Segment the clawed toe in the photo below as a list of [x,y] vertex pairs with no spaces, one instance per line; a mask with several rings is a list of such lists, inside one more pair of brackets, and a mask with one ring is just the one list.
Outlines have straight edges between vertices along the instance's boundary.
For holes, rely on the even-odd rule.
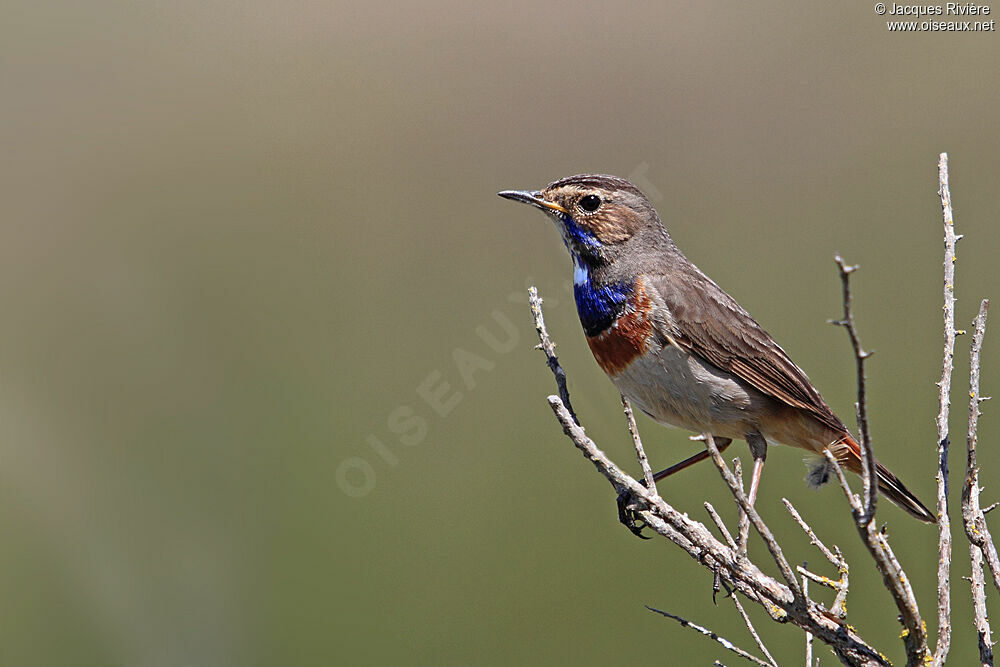
[[723,579],[719,570],[717,568],[713,573],[712,596],[713,604],[717,604],[717,595],[724,587],[725,593],[724,597],[732,597],[733,591],[727,583]]
[[635,501],[634,497],[628,490],[624,490],[617,496],[617,502],[619,521],[635,535],[642,539],[652,539],[642,534],[642,530],[649,525],[639,517],[637,511],[640,507]]

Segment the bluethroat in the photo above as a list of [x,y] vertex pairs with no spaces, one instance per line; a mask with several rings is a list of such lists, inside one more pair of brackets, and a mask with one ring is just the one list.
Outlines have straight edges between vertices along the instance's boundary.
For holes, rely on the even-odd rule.
[[[849,470],[861,475],[860,448],[854,436],[830,408],[806,375],[748,312],[697,267],[677,248],[649,200],[629,181],[609,175],[576,175],[556,181],[540,191],[502,191],[499,196],[538,207],[554,221],[573,260],[575,301],[587,342],[598,364],[624,396],[655,421],[699,433],[711,433],[721,449],[742,438],[749,444],[753,462],[749,502],[755,501],[768,445],[784,444],[822,455],[827,448]],[[880,493],[920,521],[934,523],[937,519],[891,471],[877,463],[877,482]],[[657,481],[708,457],[703,451],[653,476]],[[830,472],[824,459],[806,477],[815,486],[826,481]]]

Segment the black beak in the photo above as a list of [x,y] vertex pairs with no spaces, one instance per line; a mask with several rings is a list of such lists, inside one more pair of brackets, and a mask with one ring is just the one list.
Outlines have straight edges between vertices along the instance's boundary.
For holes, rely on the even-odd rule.
[[547,209],[567,213],[566,209],[559,205],[545,200],[540,191],[525,191],[510,190],[498,192],[498,196],[511,200],[533,205],[543,210]]

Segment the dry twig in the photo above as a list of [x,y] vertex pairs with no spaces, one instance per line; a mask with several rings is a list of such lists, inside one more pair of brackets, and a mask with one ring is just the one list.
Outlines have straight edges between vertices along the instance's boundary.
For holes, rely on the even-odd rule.
[[867,411],[866,380],[864,362],[872,353],[863,349],[854,321],[850,283],[850,274],[857,270],[858,266],[847,265],[839,255],[834,257],[838,267],[842,285],[843,316],[841,320],[830,320],[831,324],[842,326],[847,330],[856,358],[857,392],[856,408],[859,431],[859,446],[861,451],[864,510],[861,515],[855,517],[859,524],[866,523],[874,519],[876,509],[877,493],[875,459],[871,449],[871,441]]
[[722,637],[710,630],[683,618],[647,605],[646,608],[665,617],[678,621],[684,627],[688,627],[714,640],[727,649],[751,662],[764,667],[772,667],[772,664],[758,658],[740,648],[728,640]]
[[979,405],[986,399],[980,396],[980,358],[986,323],[989,301],[983,300],[974,324],[974,333],[970,356],[970,398],[967,441],[967,459],[966,474],[962,492],[962,509],[963,523],[969,542],[971,569],[971,589],[975,624],[977,631],[981,665],[993,665],[991,630],[986,608],[984,561],[989,564],[996,584],[997,579],[996,560],[996,549],[980,505],[980,488],[978,482],[977,453]]
[[756,630],[752,622],[744,608],[740,602],[738,595],[734,594],[730,596],[734,604],[744,623],[758,647],[772,667],[777,667],[777,663],[764,643]]
[[734,551],[739,551],[739,549],[731,534],[718,514],[714,507],[710,502],[705,501],[704,506],[715,524],[719,529],[730,548]]
[[849,283],[849,276],[858,267],[848,266],[838,255],[836,259],[842,280],[844,319],[832,323],[842,325],[848,330],[856,358],[858,393],[857,410],[860,434],[859,441],[862,458],[863,498],[858,498],[850,489],[842,470],[831,452],[827,450],[825,455],[833,467],[851,505],[858,531],[898,609],[904,626],[903,638],[909,665],[921,664],[930,657],[927,641],[926,628],[921,617],[909,580],[892,550],[884,533],[878,530],[875,520],[876,492],[875,462],[868,427],[865,384],[864,361],[871,354],[863,350],[854,324]]
[[840,618],[846,618],[846,598],[849,587],[849,567],[839,549],[835,546],[836,553],[830,550],[817,536],[813,530],[804,520],[788,499],[782,498],[782,502],[795,520],[810,539],[811,544],[815,545],[829,562],[836,568],[841,578],[837,581],[813,573],[801,566],[797,568],[801,575],[836,591],[836,595],[830,610]]
[[[863,542],[871,555],[887,589],[891,594],[899,612],[905,629],[902,635],[907,654],[907,665],[922,665],[930,656],[927,646],[926,628],[920,615],[916,600],[908,578],[894,553],[889,546],[885,534],[878,530],[873,519],[866,524],[857,526]],[[824,452],[855,513],[863,512],[861,501],[850,489],[842,469],[831,452]]]
[[[805,649],[805,667],[811,667],[813,660],[813,649],[814,639],[811,633],[806,632]],[[809,592],[808,587],[809,580],[803,573],[802,584],[803,593],[808,597]],[[803,568],[807,567],[807,563],[803,562]]]
[[627,421],[628,429],[631,435],[638,460],[642,470],[647,489],[651,491],[654,496],[658,494],[656,487],[652,470],[650,466],[640,438],[629,399],[622,394],[621,399],[624,412]]
[[544,352],[548,366],[555,377],[558,392],[562,402],[572,417],[574,422],[579,423],[578,419],[570,401],[565,373],[561,366],[555,353],[555,345],[547,333],[542,310],[542,300],[539,296],[537,290],[534,286],[529,286],[529,304],[540,343],[536,348]]
[[955,298],[954,294],[955,278],[956,244],[959,238],[955,234],[948,171],[948,157],[946,153],[941,153],[938,162],[939,193],[942,209],[944,230],[943,295],[944,342],[941,379],[939,383],[939,409],[936,421],[938,464],[937,480],[938,560],[937,584],[938,594],[938,638],[934,656],[934,664],[943,666],[950,648],[951,625],[950,616],[950,573],[952,557],[952,540],[948,508],[949,478],[948,457],[950,444],[948,427],[951,383],[956,332],[955,325]]
[[792,591],[797,601],[804,599],[794,572],[785,558],[781,548],[771,532],[750,502],[743,489],[727,466],[716,445],[713,436],[709,433],[704,433],[698,438],[703,440],[712,458],[730,489],[738,506],[747,516],[750,522],[763,540],[786,583]]

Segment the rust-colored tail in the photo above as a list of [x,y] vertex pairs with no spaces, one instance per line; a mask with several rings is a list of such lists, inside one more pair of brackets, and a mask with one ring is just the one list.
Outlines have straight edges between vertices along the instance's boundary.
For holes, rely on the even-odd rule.
[[[882,494],[896,505],[916,518],[927,523],[937,523],[936,516],[928,510],[914,494],[890,471],[880,463],[876,461],[876,469],[878,488]],[[833,451],[849,470],[859,475],[862,475],[862,462],[860,456],[860,448],[857,442],[851,437],[847,437],[839,444],[844,447],[834,447]]]

